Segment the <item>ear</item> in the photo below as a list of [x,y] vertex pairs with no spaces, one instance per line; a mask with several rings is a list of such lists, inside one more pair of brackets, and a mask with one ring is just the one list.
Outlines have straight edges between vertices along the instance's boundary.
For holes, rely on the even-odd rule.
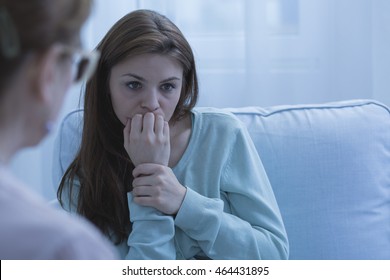
[[32,61],[32,65],[29,77],[32,90],[33,96],[39,102],[48,103],[52,99],[52,95],[55,91],[57,72],[58,74],[58,64],[60,56],[62,53],[62,49],[58,46],[54,45],[44,52],[35,56]]

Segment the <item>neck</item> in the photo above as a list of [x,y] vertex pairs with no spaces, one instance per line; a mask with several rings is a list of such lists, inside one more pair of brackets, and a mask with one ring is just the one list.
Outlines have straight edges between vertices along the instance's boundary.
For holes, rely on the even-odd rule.
[[177,121],[172,124],[170,123],[169,127],[170,131],[170,135],[171,141],[175,141],[173,140],[182,133],[189,128],[191,128],[191,116],[190,114],[185,116],[184,117]]
[[24,133],[25,129],[22,128],[21,124],[16,121],[10,122],[3,118],[1,118],[0,121],[0,164],[8,164],[11,159],[23,146],[25,140],[27,136]]
[[18,151],[23,148],[34,144],[39,132],[35,123],[33,112],[38,111],[34,104],[36,103],[32,97],[34,96],[27,88],[28,84],[24,83],[26,79],[21,75],[19,80],[22,82],[10,83],[10,86],[4,91],[0,93],[1,98],[0,101],[0,160],[3,164],[7,164]]
[[10,136],[7,132],[1,129],[0,132],[1,137],[0,142],[0,163],[3,164],[8,164],[11,159],[16,152],[20,149],[20,146],[16,143],[18,142],[16,136],[15,138]]
[[178,121],[172,126],[170,126],[170,135],[171,153],[169,162],[169,166],[172,167],[176,166],[182,157],[187,147],[190,138],[191,130],[191,116],[186,116],[186,117]]

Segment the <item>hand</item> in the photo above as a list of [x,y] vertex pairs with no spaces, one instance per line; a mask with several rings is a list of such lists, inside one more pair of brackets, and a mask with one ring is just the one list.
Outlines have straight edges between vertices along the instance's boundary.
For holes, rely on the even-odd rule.
[[179,183],[172,170],[166,166],[155,164],[139,164],[133,171],[134,180],[133,181],[133,191],[132,191],[134,202],[140,205],[153,207],[165,214],[170,215],[176,214],[180,208],[186,193],[186,188]]
[[132,119],[127,122],[123,132],[124,134],[124,147],[133,163],[136,166],[143,163],[154,163],[167,166],[169,161],[170,153],[170,146],[169,127],[168,122],[166,122],[160,114],[156,116],[152,113],[147,113],[143,116],[140,114],[135,115]]

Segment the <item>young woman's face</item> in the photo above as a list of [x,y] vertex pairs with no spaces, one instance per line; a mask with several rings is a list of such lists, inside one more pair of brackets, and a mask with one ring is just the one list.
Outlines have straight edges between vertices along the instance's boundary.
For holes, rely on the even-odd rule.
[[124,61],[116,65],[112,68],[109,83],[113,108],[115,113],[122,124],[126,125],[127,120],[132,118],[136,114],[144,114],[148,112],[152,112],[157,115],[162,115],[165,121],[169,121],[174,113],[180,97],[183,80],[183,69],[179,63],[171,57],[157,54],[143,54]]

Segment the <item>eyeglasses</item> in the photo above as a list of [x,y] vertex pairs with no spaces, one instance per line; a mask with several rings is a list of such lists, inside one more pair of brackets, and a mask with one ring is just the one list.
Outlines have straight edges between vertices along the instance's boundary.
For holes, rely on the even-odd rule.
[[75,66],[74,83],[78,83],[89,80],[93,74],[95,70],[99,60],[100,54],[97,50],[91,52],[87,52],[80,50],[73,53],[73,65]]
[[96,68],[100,55],[99,51],[96,50],[89,52],[83,50],[71,48],[72,47],[66,47],[66,51],[70,54],[72,60],[73,70],[73,81],[76,85],[81,82],[86,81],[92,76]]

